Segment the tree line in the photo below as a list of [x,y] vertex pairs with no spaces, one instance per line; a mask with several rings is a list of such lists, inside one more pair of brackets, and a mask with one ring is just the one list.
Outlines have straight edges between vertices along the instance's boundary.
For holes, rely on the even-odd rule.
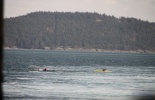
[[139,19],[133,18],[127,18],[123,17],[117,18],[113,16],[109,16],[105,14],[92,13],[86,12],[85,13],[79,12],[72,13],[70,12],[33,12],[22,16],[7,18],[4,19],[4,47],[10,47],[10,48],[14,47],[28,49],[44,49],[45,47],[49,47],[50,49],[54,49],[58,47],[68,48],[66,47],[75,48],[94,49],[117,50],[123,50],[127,51],[132,50],[144,50],[155,51],[155,23],[151,23],[147,21],[143,21]]

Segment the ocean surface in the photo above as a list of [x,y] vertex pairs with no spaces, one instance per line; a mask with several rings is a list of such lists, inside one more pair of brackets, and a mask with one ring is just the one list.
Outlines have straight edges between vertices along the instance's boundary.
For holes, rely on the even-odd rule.
[[[114,53],[92,52],[55,51],[39,50],[4,50],[3,64],[4,66],[3,71],[4,79],[3,86],[4,100],[128,100],[132,99],[137,96],[147,95],[153,93],[155,89],[155,54],[125,53]],[[113,72],[94,72],[96,70],[105,68]],[[48,71],[41,70],[47,66]]]

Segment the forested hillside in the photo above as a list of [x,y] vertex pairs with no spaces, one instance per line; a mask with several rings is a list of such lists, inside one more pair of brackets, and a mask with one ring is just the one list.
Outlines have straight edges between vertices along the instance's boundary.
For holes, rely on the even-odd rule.
[[93,49],[116,50],[120,50],[127,51],[134,50],[132,51],[141,50],[155,51],[155,23],[150,23],[146,21],[143,21],[139,19],[131,18],[127,18],[123,17],[117,18],[113,16],[108,16],[104,14],[92,13],[83,13],[77,12],[73,13],[67,12],[34,12],[26,15],[12,18],[8,18],[4,19],[4,34],[5,38],[4,47],[10,47],[10,48],[14,47],[28,49],[42,49],[46,48],[53,49],[60,47],[64,49],[67,48],[73,48],[77,49],[81,48],[86,49]]

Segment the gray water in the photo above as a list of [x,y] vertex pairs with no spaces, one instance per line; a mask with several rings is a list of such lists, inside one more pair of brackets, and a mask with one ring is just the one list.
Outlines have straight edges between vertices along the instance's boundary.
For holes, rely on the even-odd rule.
[[[126,100],[132,97],[137,96],[146,95],[151,93],[154,91],[155,83],[155,54],[143,54],[119,53],[113,53],[91,52],[78,52],[56,51],[34,50],[4,50],[4,71],[3,69],[4,79],[3,85],[4,99],[7,100],[115,100],[113,99],[120,100]],[[93,70],[102,69],[105,68],[113,71],[108,73],[100,72],[96,72]],[[47,67],[49,71],[45,71],[39,70],[45,68],[43,67]]]

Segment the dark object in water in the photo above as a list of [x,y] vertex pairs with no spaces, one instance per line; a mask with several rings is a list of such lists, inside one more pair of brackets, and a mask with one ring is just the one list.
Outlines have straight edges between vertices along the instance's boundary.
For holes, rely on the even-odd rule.
[[43,71],[47,71],[47,68],[44,68]]

